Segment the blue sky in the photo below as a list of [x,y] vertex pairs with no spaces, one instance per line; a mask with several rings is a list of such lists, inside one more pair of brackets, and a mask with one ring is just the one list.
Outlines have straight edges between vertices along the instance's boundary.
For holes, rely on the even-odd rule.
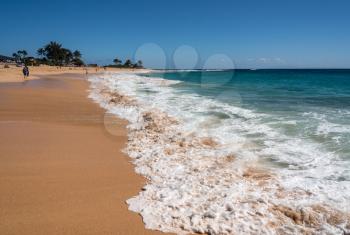
[[232,60],[235,67],[242,68],[350,68],[350,1],[342,0],[325,0],[321,1],[311,0],[281,0],[203,1],[188,0],[170,1],[125,1],[64,1],[13,1],[1,0],[0,5],[1,26],[0,47],[0,54],[10,55],[19,49],[25,49],[34,56],[37,48],[52,40],[60,42],[67,48],[80,50],[86,62],[102,64],[111,63],[116,56],[124,60],[128,58],[142,58],[146,66],[174,68],[182,67],[187,68],[201,68],[207,64],[214,66],[226,63],[228,59]]

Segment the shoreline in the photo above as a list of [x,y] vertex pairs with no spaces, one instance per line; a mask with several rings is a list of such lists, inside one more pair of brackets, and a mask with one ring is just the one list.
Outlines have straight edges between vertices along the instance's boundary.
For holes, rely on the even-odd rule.
[[139,69],[117,68],[108,68],[105,70],[99,67],[68,67],[46,66],[29,66],[30,76],[24,81],[21,67],[10,66],[10,68],[6,68],[0,67],[0,83],[7,83],[20,82],[34,80],[42,78],[49,75],[60,75],[64,74],[87,75],[86,72],[89,74],[94,74],[104,72],[130,73],[146,73],[152,71],[147,69]]
[[[133,160],[136,172],[150,180],[140,193],[127,201],[131,210],[141,214],[147,228],[158,229],[162,231],[179,233],[188,232],[218,234],[242,233],[253,234],[258,233],[269,234],[289,230],[296,234],[311,233],[319,231],[339,234],[350,229],[350,218],[348,213],[321,200],[322,195],[302,188],[284,186],[280,175],[268,168],[263,168],[254,158],[245,158],[236,153],[237,142],[229,145],[216,136],[201,132],[197,129],[193,130],[186,125],[190,122],[192,127],[198,124],[188,108],[191,104],[196,104],[200,107],[206,107],[208,101],[203,98],[178,92],[172,87],[177,81],[155,78],[151,79],[133,74],[106,74],[89,78],[92,90],[89,96],[111,113],[129,121],[128,130],[129,139],[126,151]],[[209,107],[226,108],[219,102],[209,102]],[[249,147],[241,144],[240,148]]]
[[[90,184],[88,189],[80,190],[74,197],[75,202],[88,201],[89,212],[109,225],[95,227],[85,220],[82,226],[98,229],[98,233],[109,231],[126,234],[155,234],[161,232],[149,230],[144,228],[177,233],[210,233],[217,234],[239,232],[254,233],[258,231],[266,234],[284,230],[285,226],[297,233],[312,233],[316,231],[328,231],[336,234],[350,228],[350,218],[348,213],[334,208],[318,199],[317,194],[301,189],[284,187],[277,174],[245,160],[227,149],[226,145],[211,136],[204,136],[199,133],[188,134],[184,128],[180,116],[174,115],[167,105],[158,101],[158,97],[167,97],[166,101],[174,99],[189,100],[195,103],[196,97],[183,96],[165,96],[177,94],[172,91],[171,85],[178,82],[159,78],[151,79],[136,75],[134,71],[122,71],[118,73],[98,73],[98,77],[66,73],[46,75],[40,79],[18,83],[8,83],[0,84],[0,132],[0,141],[5,152],[18,158],[14,160],[7,157],[0,158],[3,173],[12,173],[0,178],[14,181],[18,180],[17,174],[29,183],[37,179],[31,173],[17,171],[21,168],[25,169],[33,162],[27,162],[23,152],[36,162],[40,175],[43,170],[41,164],[47,164],[52,171],[40,176],[49,180],[46,185],[50,192],[57,190],[49,185],[67,179],[60,187],[65,190],[72,191],[72,187],[77,181]],[[0,203],[4,205],[8,215],[3,216],[5,223],[0,225],[9,227],[7,223],[15,221],[17,215],[10,216],[12,212],[6,202],[10,197],[7,191],[13,192],[13,186],[2,180],[0,185],[6,196],[0,196]],[[81,192],[100,189],[102,185],[108,185],[108,192],[117,191],[120,197],[112,199],[106,193],[87,195]],[[108,205],[119,205],[116,215],[109,211],[108,222],[101,209],[111,210],[106,206],[101,206],[107,198]],[[73,219],[80,218],[87,208],[74,205],[68,200],[69,206],[75,207]],[[72,222],[65,222],[61,229],[70,229]],[[44,223],[50,228],[63,218],[59,218],[55,223]],[[73,170],[85,175],[69,175]],[[300,205],[299,200],[314,200]],[[119,182],[117,187],[111,183],[115,179]],[[32,197],[26,204],[37,202]],[[26,135],[34,134],[34,138],[26,139]],[[48,144],[49,148],[41,148],[40,144]],[[56,171],[54,180],[48,176]],[[54,158],[53,162],[47,161],[46,157]],[[137,213],[130,216],[128,209]],[[55,229],[44,232],[56,233]],[[72,152],[76,158],[69,159]],[[50,217],[48,213],[40,219]],[[62,208],[54,208],[55,213]],[[92,219],[85,215],[83,219]],[[95,176],[101,179],[98,183]],[[148,91],[146,95],[141,91]],[[56,153],[52,148],[60,151]],[[121,157],[126,160],[115,159]],[[14,184],[18,188],[18,182]]]
[[[21,82],[0,83],[0,147],[1,151],[0,164],[0,205],[2,209],[0,213],[0,230],[2,234],[154,234],[164,234],[159,232],[145,229],[140,216],[128,210],[125,201],[138,193],[145,183],[145,179],[134,172],[134,168],[128,157],[120,151],[126,146],[126,121],[110,116],[104,116],[105,111],[87,97],[88,84],[82,72],[57,74],[57,71],[49,73],[43,72],[38,74],[42,78]],[[106,118],[111,120],[109,128],[117,132],[117,136],[109,134],[103,125]],[[19,80],[18,74],[10,75],[14,82]]]

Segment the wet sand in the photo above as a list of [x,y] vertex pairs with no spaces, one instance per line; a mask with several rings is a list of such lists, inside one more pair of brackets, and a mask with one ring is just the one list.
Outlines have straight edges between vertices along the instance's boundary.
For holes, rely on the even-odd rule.
[[[110,134],[104,126],[105,113],[102,109],[87,98],[88,84],[82,72],[57,75],[47,74],[41,74],[42,79],[24,82],[0,83],[0,234],[158,234],[158,232],[145,230],[141,218],[138,214],[128,211],[125,200],[137,194],[144,183],[144,179],[135,174],[129,158],[121,152],[127,141],[125,125],[123,121],[110,116],[106,119],[114,121],[109,127],[115,135]],[[18,81],[18,77],[16,73],[13,77]],[[3,81],[11,80],[6,77]]]

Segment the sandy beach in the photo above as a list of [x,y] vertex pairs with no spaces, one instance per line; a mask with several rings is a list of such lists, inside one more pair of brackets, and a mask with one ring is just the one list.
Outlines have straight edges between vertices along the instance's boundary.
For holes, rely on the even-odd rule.
[[[128,157],[121,152],[126,143],[126,122],[112,117],[106,117],[114,123],[109,126],[115,135],[111,135],[104,127],[105,111],[86,97],[88,85],[84,69],[53,68],[49,67],[43,68],[31,68],[31,80],[23,82],[20,68],[0,69],[0,76],[0,234],[155,234],[159,233],[144,229],[141,216],[128,210],[125,200],[137,194],[145,181],[135,173]],[[92,67],[88,72],[95,72]]]
[[211,1],[178,1],[174,4],[166,1],[78,1],[1,1],[0,8],[2,22],[0,46],[0,235],[132,234],[289,235],[350,235],[350,60],[349,1],[322,1],[322,5],[311,1],[222,1],[218,4]]
[[[87,76],[85,69],[48,67],[31,68],[31,79],[23,81],[20,68],[0,69],[0,84],[0,234],[159,234],[160,232],[218,234],[285,234],[287,230],[294,234],[347,234],[349,227],[348,200],[344,200],[344,210],[336,204],[325,201],[322,192],[306,188],[287,187],[281,179],[282,171],[272,170],[253,160],[249,161],[235,154],[234,136],[220,140],[215,135],[203,136],[198,128],[189,135],[181,118],[192,117],[186,121],[195,127],[202,116],[194,116],[188,108],[194,105],[207,112],[214,106],[223,113],[236,114],[236,109],[225,110],[228,106],[217,102],[207,106],[208,98],[175,91],[177,81],[138,75],[131,69],[110,69],[108,74],[89,67]],[[234,115],[231,119],[227,114],[228,125],[216,125],[212,128],[225,133],[225,127],[235,127],[235,121],[245,124]],[[246,150],[250,148],[246,141],[240,148]],[[139,74],[148,70],[136,70]],[[181,112],[173,114],[174,109]],[[237,133],[235,129],[228,133]]]

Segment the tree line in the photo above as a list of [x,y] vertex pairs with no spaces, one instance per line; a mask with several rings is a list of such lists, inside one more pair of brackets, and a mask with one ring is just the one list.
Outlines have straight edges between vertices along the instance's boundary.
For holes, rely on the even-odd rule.
[[107,66],[109,67],[126,68],[143,68],[143,62],[140,60],[139,60],[135,63],[134,63],[129,59],[127,59],[123,64],[123,61],[118,58],[116,58],[113,60],[114,64],[112,65]]
[[[33,57],[29,56],[26,50],[19,50],[15,53],[12,54],[13,58],[14,58],[15,62],[24,64],[29,65],[38,65],[42,64],[54,66],[84,66],[85,64],[82,58],[82,53],[78,50],[72,51],[68,49],[63,47],[59,42],[52,41],[37,50],[37,57]],[[108,65],[103,67],[129,68],[143,68],[143,62],[140,60],[136,61],[135,63],[129,59],[124,62],[118,58],[115,58],[113,61],[114,64]]]
[[82,56],[81,52],[78,50],[72,51],[61,46],[63,45],[56,42],[51,41],[50,43],[46,45],[42,48],[37,49],[37,55],[40,57],[41,61],[50,65],[60,66],[69,65],[82,66],[85,64],[84,63],[81,58]]
[[38,65],[43,64],[55,66],[84,66],[85,64],[82,59],[82,53],[78,50],[72,51],[66,48],[62,47],[62,44],[52,41],[51,42],[42,47],[37,50],[37,58],[29,56],[26,50],[20,50],[12,54],[14,60],[18,63],[22,63],[28,65]]

